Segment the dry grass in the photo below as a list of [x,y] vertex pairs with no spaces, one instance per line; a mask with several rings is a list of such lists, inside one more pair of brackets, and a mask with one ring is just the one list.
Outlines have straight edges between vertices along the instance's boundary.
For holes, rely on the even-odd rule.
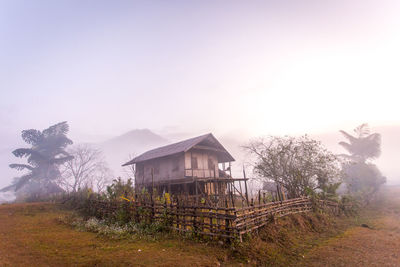
[[324,242],[324,241],[341,233],[348,227],[354,224],[353,219],[345,217],[337,219],[324,214],[317,214],[307,213],[288,216],[268,225],[258,232],[253,234],[248,241],[240,245],[236,251],[236,258],[248,261],[250,265],[265,266],[295,266],[303,260],[304,256],[308,251]]

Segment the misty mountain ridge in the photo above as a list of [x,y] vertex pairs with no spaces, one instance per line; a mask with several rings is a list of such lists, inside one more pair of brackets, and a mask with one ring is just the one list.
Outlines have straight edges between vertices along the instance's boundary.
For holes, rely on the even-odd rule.
[[127,142],[130,142],[129,145],[135,145],[142,146],[148,144],[158,144],[156,143],[162,144],[168,142],[168,140],[161,136],[156,134],[150,130],[148,129],[135,129],[130,131],[129,131],[121,135],[107,140],[103,142],[103,145],[107,146],[112,145],[117,145],[117,146],[122,144],[127,145]]
[[124,170],[121,165],[129,160],[134,157],[150,149],[169,144],[170,142],[162,136],[156,134],[148,129],[135,129],[121,135],[96,144],[102,151],[104,155],[109,166],[112,170],[116,176],[124,176]]

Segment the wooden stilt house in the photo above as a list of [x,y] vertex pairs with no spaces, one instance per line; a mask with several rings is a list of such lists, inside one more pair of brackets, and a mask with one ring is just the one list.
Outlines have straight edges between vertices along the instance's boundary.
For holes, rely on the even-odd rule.
[[177,194],[184,194],[194,196],[222,196],[228,194],[232,188],[228,185],[234,181],[231,174],[230,169],[231,162],[235,160],[215,137],[211,133],[154,149],[146,152],[126,163],[122,165],[125,166],[135,164],[135,186],[138,190],[145,188],[150,191],[155,189],[159,192],[167,192]]

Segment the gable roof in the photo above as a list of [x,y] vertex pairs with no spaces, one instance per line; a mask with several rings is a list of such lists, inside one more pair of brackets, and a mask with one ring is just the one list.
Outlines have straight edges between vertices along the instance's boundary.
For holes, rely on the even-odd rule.
[[234,159],[229,153],[218,141],[211,133],[207,134],[196,137],[179,142],[161,147],[151,150],[146,152],[126,163],[121,166],[125,166],[149,160],[163,157],[183,152],[186,152],[192,148],[196,145],[206,140],[210,142],[215,146],[219,148],[220,152],[219,152],[219,162],[223,162],[234,161]]

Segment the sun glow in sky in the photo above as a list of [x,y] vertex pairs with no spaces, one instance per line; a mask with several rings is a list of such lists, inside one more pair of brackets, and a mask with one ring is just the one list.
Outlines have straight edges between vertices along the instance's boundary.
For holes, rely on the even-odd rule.
[[[268,79],[270,84],[261,85],[245,99],[249,118],[253,114],[257,114],[253,119],[252,124],[257,132],[267,132],[270,126],[281,128],[279,133],[302,131],[306,129],[311,129],[318,132],[329,131],[334,127],[350,127],[362,121],[367,121],[373,124],[394,124],[399,123],[399,100],[400,78],[398,74],[400,58],[400,53],[398,49],[385,50],[385,47],[379,47],[380,51],[375,51],[366,57],[367,51],[334,51],[326,53],[315,53],[291,63],[275,77]],[[400,41],[392,40],[398,47],[400,47]]]

